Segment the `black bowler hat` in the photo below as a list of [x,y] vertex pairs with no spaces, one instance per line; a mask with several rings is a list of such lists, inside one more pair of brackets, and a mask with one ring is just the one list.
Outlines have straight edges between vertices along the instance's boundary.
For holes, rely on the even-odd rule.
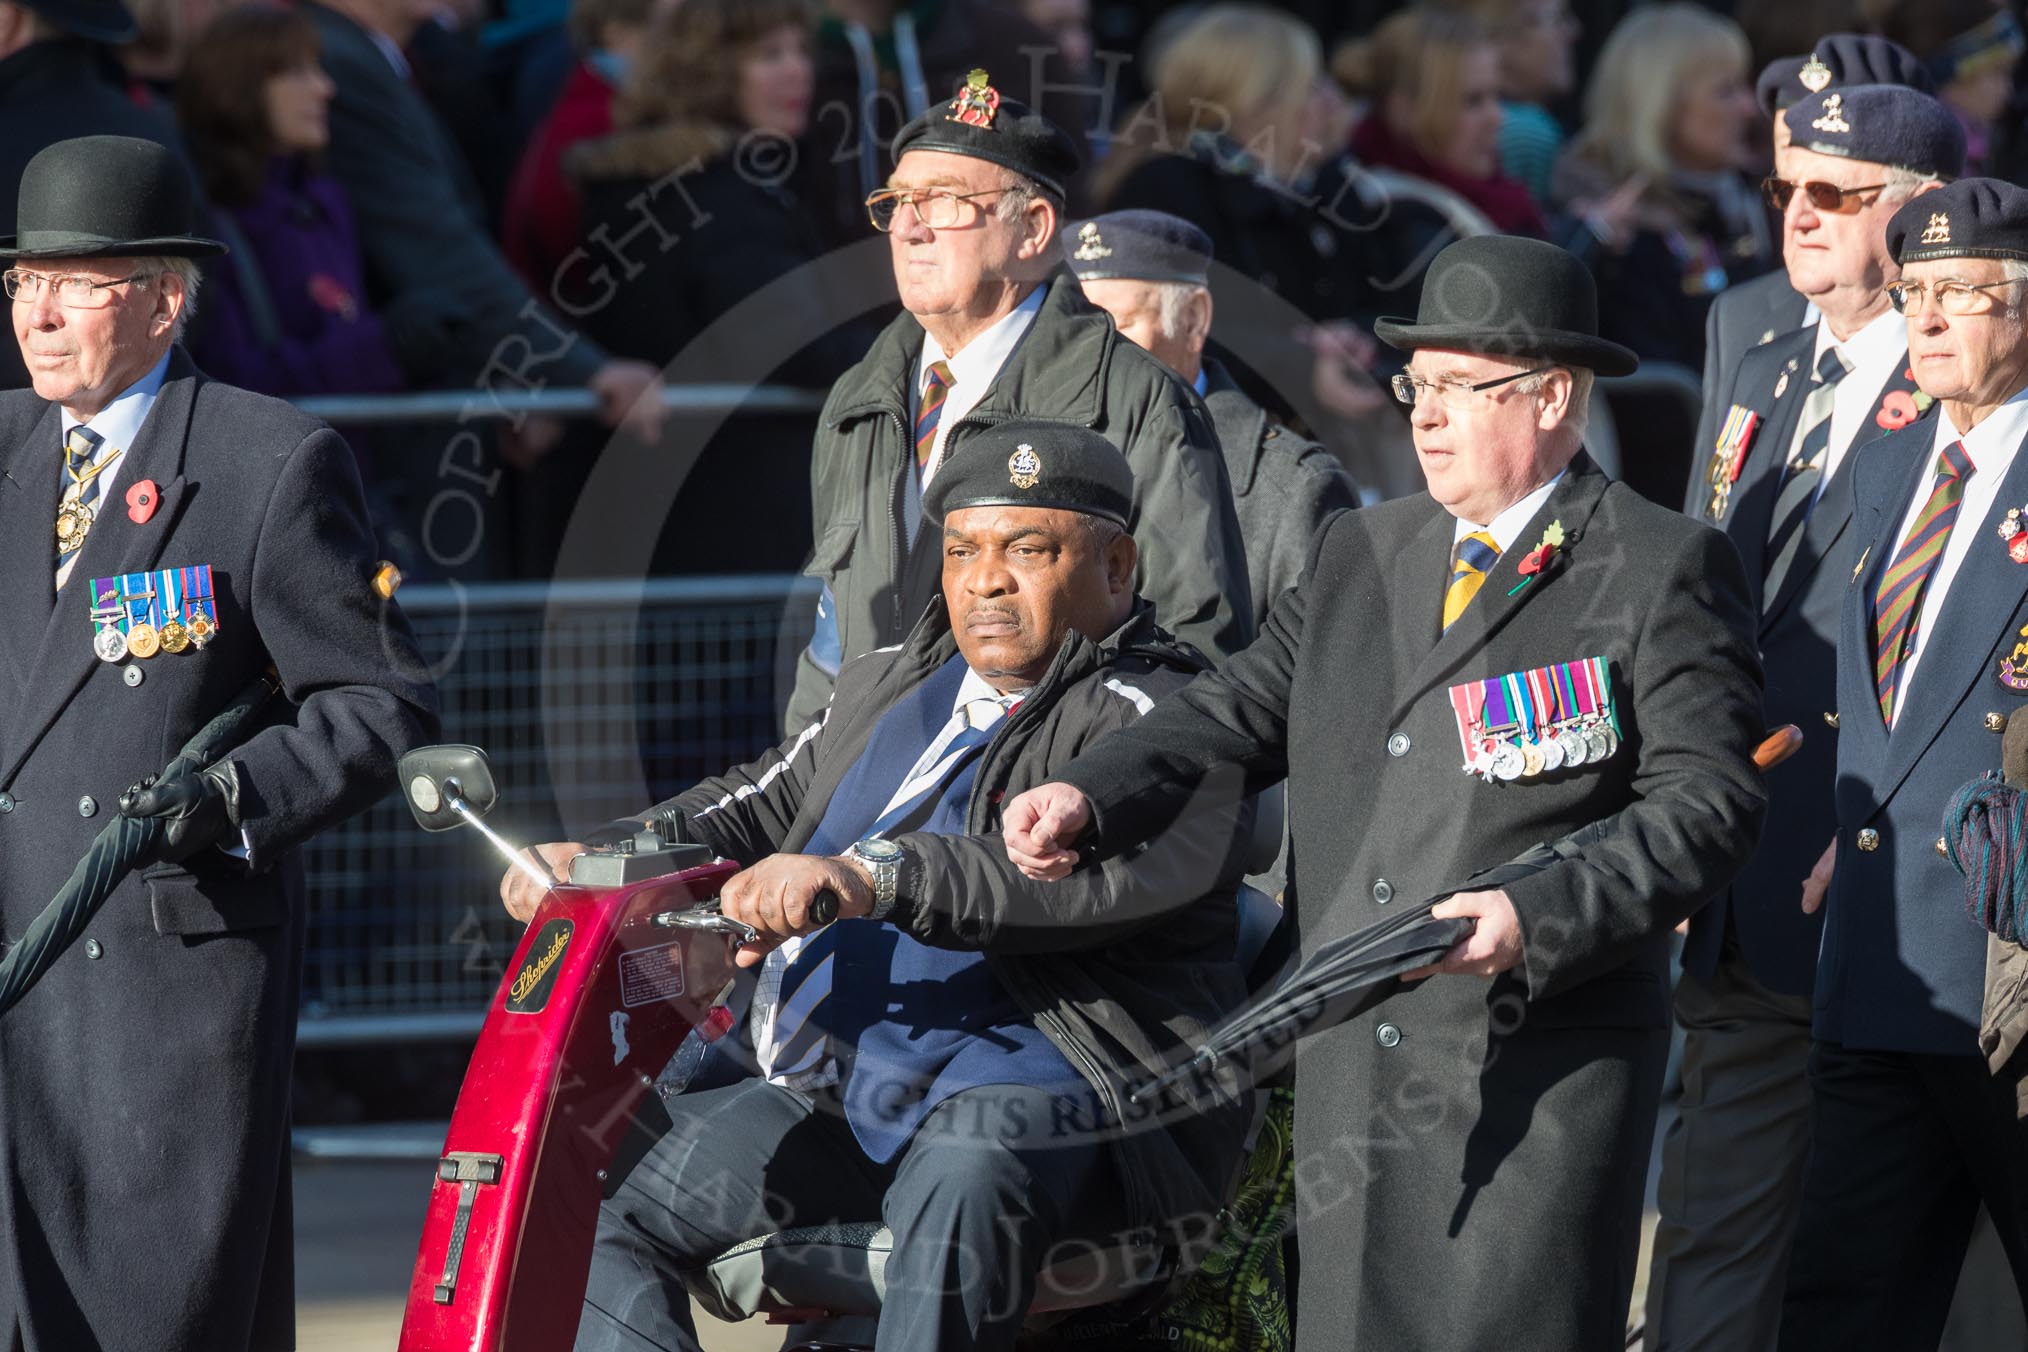
[[1383,318],[1374,326],[1377,337],[1398,349],[1442,348],[1505,356],[1539,358],[1612,376],[1630,374],[1639,362],[1632,350],[1598,336],[1597,288],[1588,270],[1567,251],[1544,241],[1512,236],[1490,235],[1461,239],[1445,247],[1432,262],[1425,276],[1417,319]]
[[1207,285],[1213,243],[1203,230],[1181,217],[1151,209],[1127,209],[1100,215],[1065,233],[1064,248],[1071,269],[1081,281],[1114,279]]
[[53,26],[71,34],[106,44],[120,44],[134,40],[138,31],[137,23],[121,0],[18,0],[22,5]]
[[1065,196],[1065,184],[1080,169],[1080,155],[1067,133],[1020,101],[1004,97],[989,83],[986,71],[975,68],[950,102],[933,105],[898,131],[891,148],[896,162],[908,150],[934,150],[986,160],[1028,176],[1060,199]]
[[1877,84],[1834,88],[1812,95],[1793,105],[1783,114],[1793,145],[1817,153],[1860,160],[1952,179],[1963,173],[1967,151],[1964,130],[1956,115],[1936,98],[1904,86]]
[[923,507],[926,519],[941,520],[950,512],[985,506],[1015,506],[1065,510],[1100,517],[1126,527],[1132,514],[1133,478],[1123,453],[1099,433],[1075,424],[1029,420],[999,423],[965,440],[958,455],[942,464],[926,490]]
[[2028,189],[1999,179],[1973,177],[1909,199],[1889,221],[1886,233],[1887,247],[1900,264],[1956,257],[1991,258],[2028,261]]
[[1809,96],[1829,89],[1862,84],[1898,85],[1933,94],[1935,86],[1929,70],[1910,50],[1888,39],[1870,34],[1838,33],[1821,38],[1809,55],[1778,58],[1762,70],[1756,82],[1756,94],[1763,111],[1771,118]]
[[195,215],[193,190],[187,169],[171,151],[153,141],[101,134],[56,142],[37,153],[28,163],[20,179],[15,236],[0,237],[0,259],[23,260],[142,256],[204,257],[226,253],[224,243],[190,234]]

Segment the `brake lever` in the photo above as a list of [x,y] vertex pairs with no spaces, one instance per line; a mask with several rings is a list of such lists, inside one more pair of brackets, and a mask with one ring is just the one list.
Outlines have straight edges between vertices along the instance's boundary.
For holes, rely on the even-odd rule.
[[757,943],[761,937],[755,928],[740,921],[724,916],[721,912],[716,898],[685,910],[661,912],[649,918],[651,924],[669,928],[683,928],[722,934],[732,938],[739,946]]

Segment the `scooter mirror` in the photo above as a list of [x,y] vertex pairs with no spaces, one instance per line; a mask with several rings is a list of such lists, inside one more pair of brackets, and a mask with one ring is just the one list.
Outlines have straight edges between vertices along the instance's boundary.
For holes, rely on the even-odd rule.
[[416,822],[427,831],[445,831],[466,821],[452,806],[453,798],[460,800],[474,815],[484,816],[497,802],[497,791],[485,753],[474,745],[446,744],[416,748],[402,757],[398,770],[399,781]]

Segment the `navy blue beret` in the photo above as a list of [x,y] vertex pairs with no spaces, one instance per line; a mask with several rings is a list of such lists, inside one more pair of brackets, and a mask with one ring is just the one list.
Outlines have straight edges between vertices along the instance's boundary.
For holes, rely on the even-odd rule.
[[1126,209],[1097,216],[1065,234],[1064,247],[1069,266],[1081,281],[1125,279],[1155,282],[1180,282],[1207,285],[1213,243],[1203,230],[1181,217],[1151,209]]
[[986,71],[975,68],[950,102],[934,104],[899,130],[891,146],[896,162],[909,150],[933,150],[987,160],[1033,179],[1059,199],[1065,197],[1065,185],[1081,167],[1080,155],[1068,134],[1025,104],[1003,96],[989,83]]
[[1886,234],[1887,247],[1900,264],[1956,257],[2028,260],[2028,189],[1999,179],[1971,177],[1910,199],[1890,220]]
[[996,424],[969,437],[937,471],[926,490],[923,506],[926,519],[941,520],[949,513],[980,506],[1015,506],[1064,510],[1100,517],[1126,527],[1132,514],[1133,477],[1124,455],[1107,438],[1088,428],[1069,423],[1019,420]]
[[1863,84],[1903,85],[1930,94],[1936,88],[1928,68],[1908,49],[1886,38],[1867,34],[1839,33],[1820,38],[1811,54],[1779,58],[1762,70],[1755,86],[1760,105],[1770,118],[1814,93],[1833,88]]
[[1795,146],[1820,153],[1952,178],[1963,172],[1967,150],[1964,131],[1956,116],[1936,98],[1902,85],[1873,84],[1832,88],[1796,103],[1783,114]]

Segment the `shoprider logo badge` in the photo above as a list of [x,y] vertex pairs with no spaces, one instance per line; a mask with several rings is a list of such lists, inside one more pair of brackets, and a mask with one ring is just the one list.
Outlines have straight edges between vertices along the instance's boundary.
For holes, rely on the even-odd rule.
[[533,1014],[543,1009],[555,984],[559,964],[568,947],[574,926],[569,919],[554,919],[545,924],[528,947],[528,960],[512,979],[505,1008],[508,1012]]

